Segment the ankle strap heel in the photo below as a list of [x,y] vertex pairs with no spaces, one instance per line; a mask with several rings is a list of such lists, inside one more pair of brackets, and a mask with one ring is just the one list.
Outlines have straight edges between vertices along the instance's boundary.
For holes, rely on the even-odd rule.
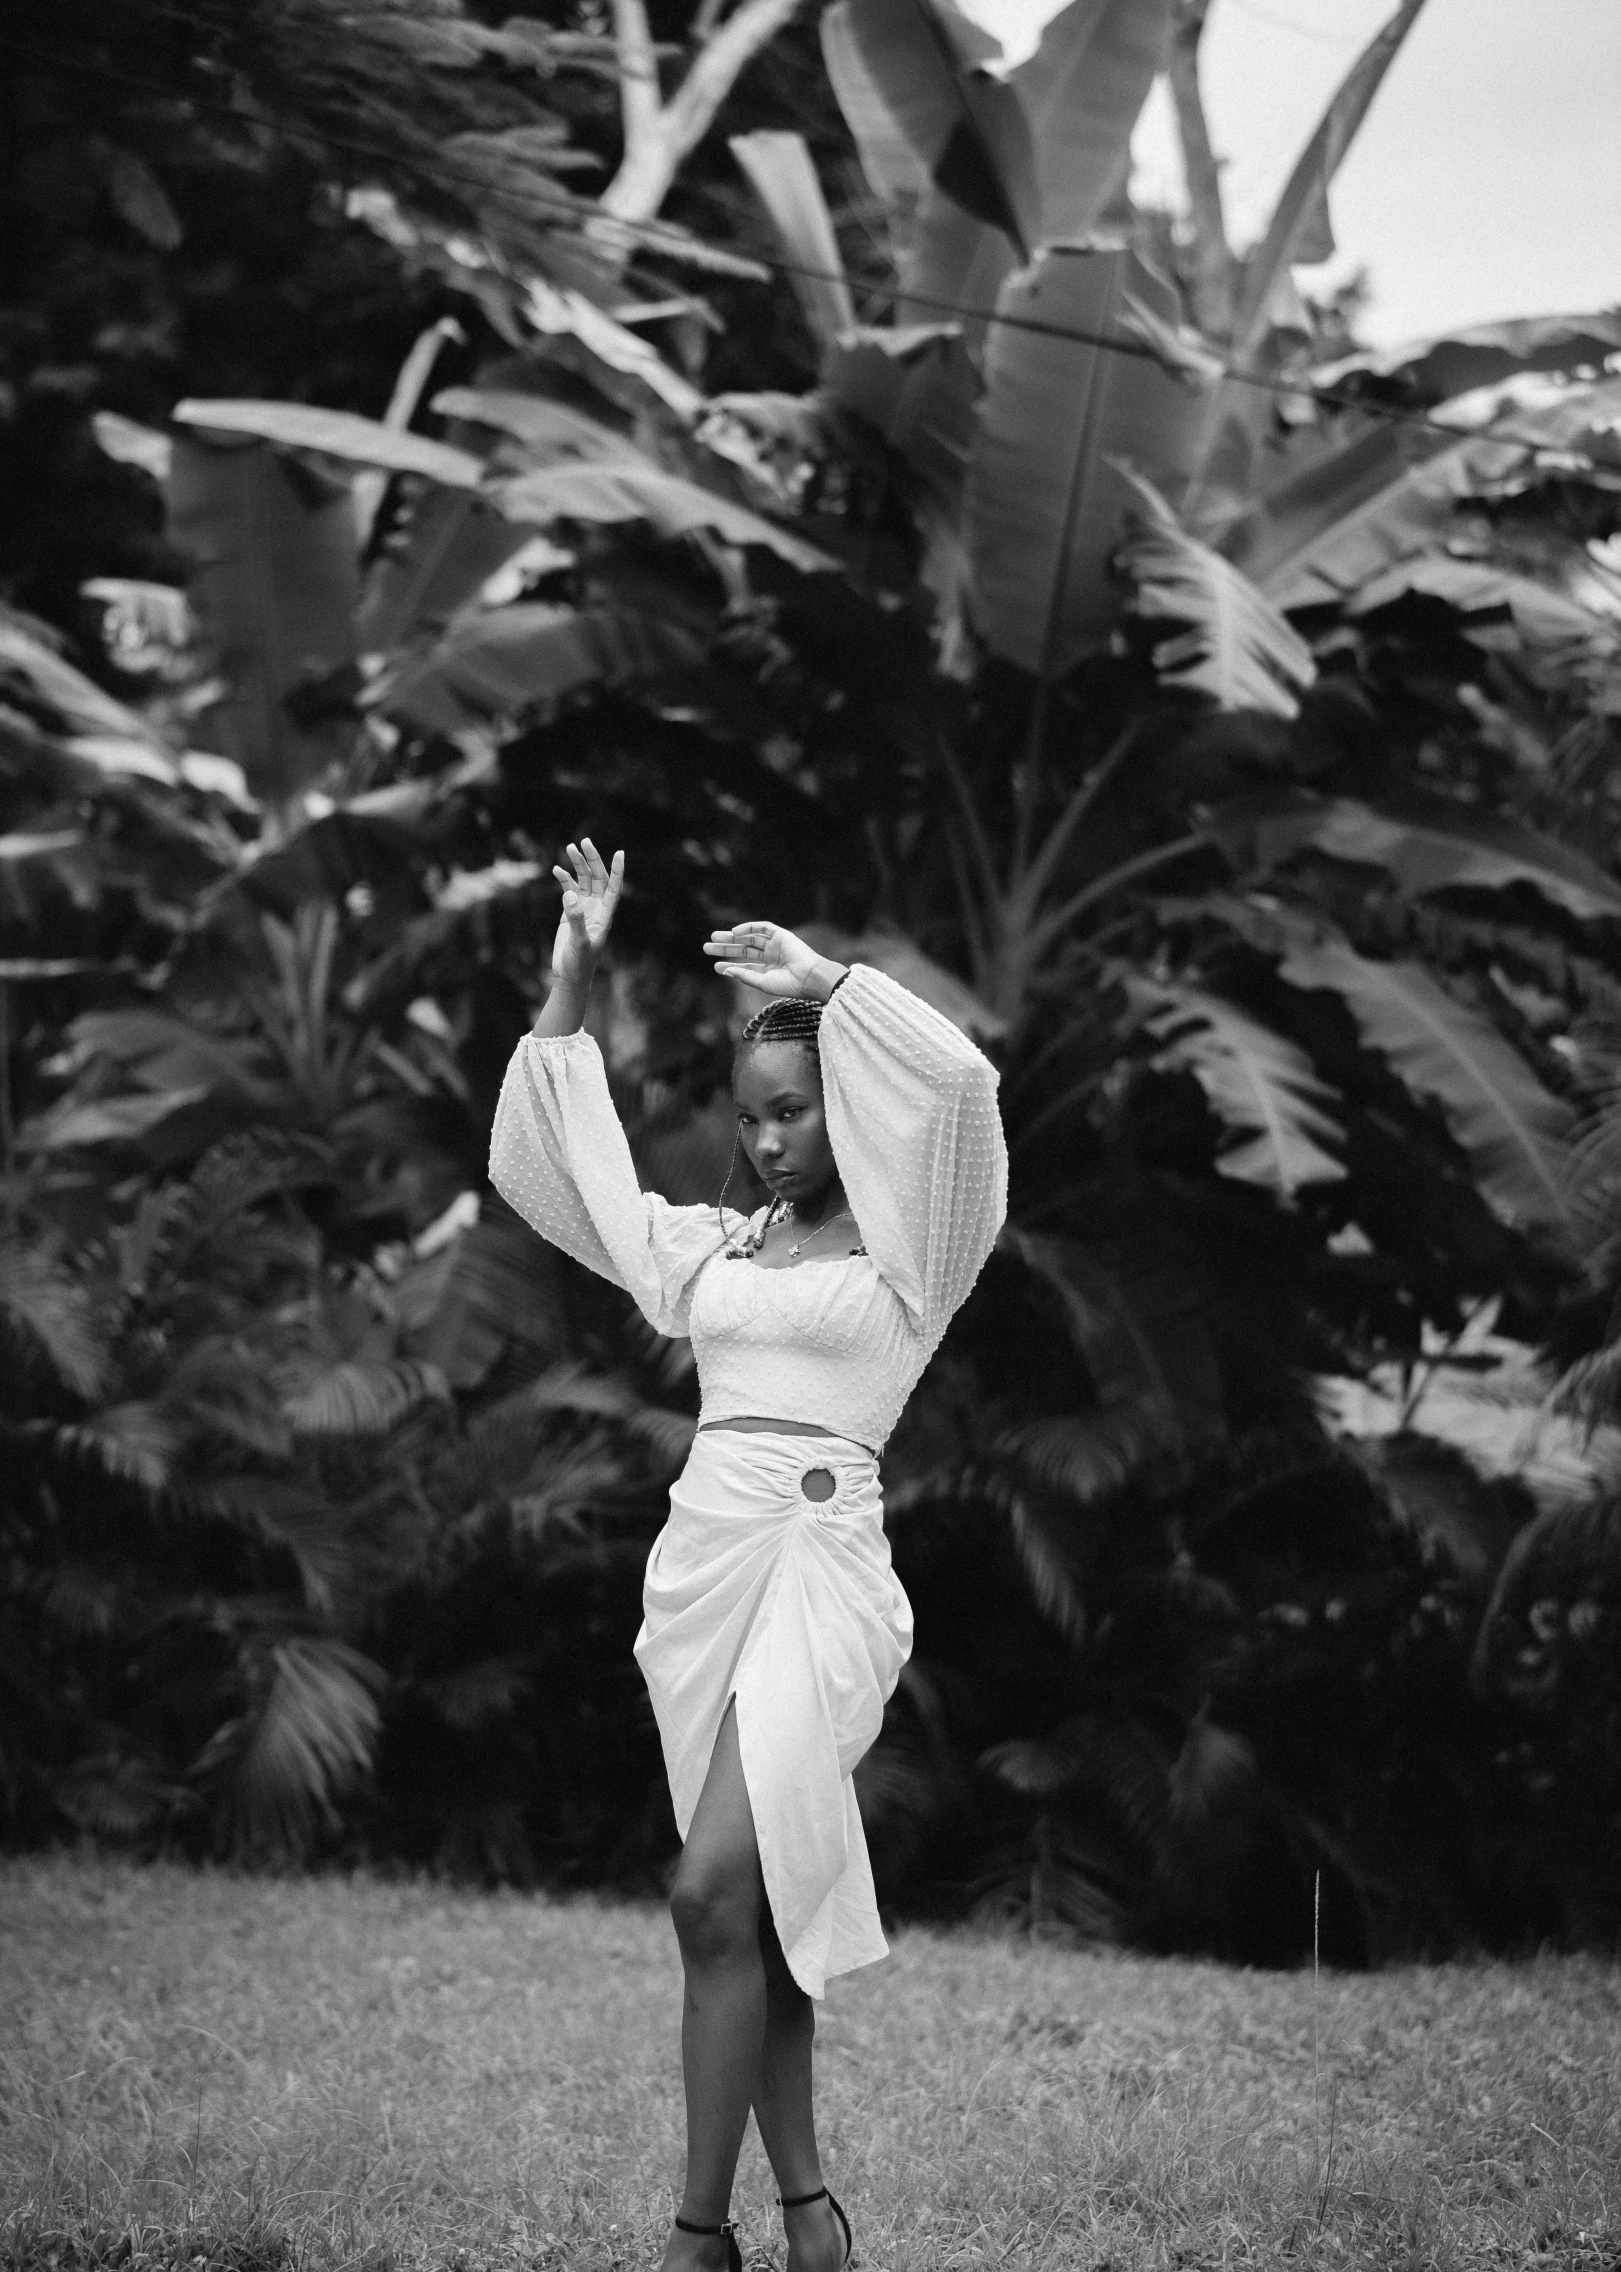
[[816,2191],[792,2197],[779,2197],[779,2204],[785,2211],[810,2205],[826,2198],[843,2231],[845,2240],[844,2264],[848,2266],[853,2250],[853,2238],[849,2220],[837,2199],[825,2185]]
[[728,2272],[742,2272],[742,2259],[734,2225],[730,2220],[714,2225],[696,2224],[676,2215],[673,2221],[677,2230],[696,2236],[726,2238],[728,2247]]

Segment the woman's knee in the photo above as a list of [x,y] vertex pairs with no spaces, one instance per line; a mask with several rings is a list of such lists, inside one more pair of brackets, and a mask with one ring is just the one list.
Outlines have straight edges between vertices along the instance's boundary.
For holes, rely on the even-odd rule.
[[759,1952],[760,1894],[757,1865],[746,1868],[687,1855],[678,1868],[670,1898],[671,1915],[684,1957],[698,1963],[709,1963]]

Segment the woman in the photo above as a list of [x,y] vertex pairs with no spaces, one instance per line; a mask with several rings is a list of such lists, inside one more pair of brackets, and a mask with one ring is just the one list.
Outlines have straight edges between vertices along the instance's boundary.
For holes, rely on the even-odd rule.
[[589,839],[569,846],[549,1000],[508,1070],[492,1135],[491,1180],[542,1236],[628,1291],[660,1332],[692,1337],[701,1390],[700,1428],[649,1560],[636,1654],[654,1702],[683,1849],[670,1901],[686,1976],[682,2044],[688,2135],[685,2192],[663,2260],[666,2272],[741,2264],[727,2206],[750,2104],[782,2195],[791,2272],[834,2272],[850,2257],[850,2225],[822,2179],[812,2109],[813,2006],[828,1978],[886,1954],[852,1779],[912,1645],[911,1615],[884,1537],[876,1456],[953,1314],[974,1284],[1005,1213],[1006,1165],[992,1067],[954,1026],[883,975],[822,958],[792,933],[763,921],[715,931],[703,949],[719,971],[773,998],[745,1028],[732,1074],[740,1145],[773,1197],[751,1220],[640,1191],[595,1043],[582,1031],[592,980],[623,884],[623,853],[607,869]]

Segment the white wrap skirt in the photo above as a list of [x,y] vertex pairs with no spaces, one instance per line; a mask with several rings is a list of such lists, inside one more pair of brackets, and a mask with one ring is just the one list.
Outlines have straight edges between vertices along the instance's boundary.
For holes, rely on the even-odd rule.
[[[772,1917],[791,1972],[804,1991],[819,1997],[829,1977],[878,1960],[887,1953],[851,1774],[873,1742],[913,1640],[910,1605],[892,1570],[875,1459],[865,1448],[841,1439],[715,1430],[698,1433],[648,1562],[643,1622],[635,1649],[658,1722],[678,1830],[688,1834],[727,1704],[735,1696],[740,1750]],[[833,1496],[818,1502],[803,1487],[818,1468],[833,1477]]]

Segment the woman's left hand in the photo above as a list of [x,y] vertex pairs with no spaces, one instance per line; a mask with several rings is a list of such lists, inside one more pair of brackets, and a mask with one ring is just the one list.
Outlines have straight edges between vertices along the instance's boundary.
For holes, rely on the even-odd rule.
[[847,966],[820,955],[794,933],[770,922],[755,921],[714,931],[702,950],[715,961],[718,973],[769,995],[826,1000]]

